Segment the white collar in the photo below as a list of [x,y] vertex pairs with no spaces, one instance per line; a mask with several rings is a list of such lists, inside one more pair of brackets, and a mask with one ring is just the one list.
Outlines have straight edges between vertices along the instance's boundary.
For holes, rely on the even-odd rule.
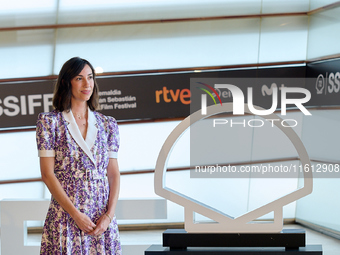
[[88,110],[88,127],[86,137],[86,139],[83,138],[73,115],[71,109],[68,111],[63,111],[62,113],[65,119],[68,123],[67,127],[71,135],[74,139],[76,142],[89,157],[96,166],[96,162],[90,150],[94,144],[97,134],[98,129],[97,128],[96,118],[95,117],[94,112],[89,109]]

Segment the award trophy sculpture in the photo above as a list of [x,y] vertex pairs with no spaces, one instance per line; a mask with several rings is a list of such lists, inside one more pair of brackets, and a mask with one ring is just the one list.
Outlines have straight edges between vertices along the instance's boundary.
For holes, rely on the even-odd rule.
[[[303,171],[304,186],[290,193],[271,202],[237,217],[232,217],[192,198],[169,188],[165,186],[166,182],[166,178],[167,162],[172,149],[183,133],[192,125],[199,121],[216,115],[222,113],[231,112],[233,109],[233,103],[223,103],[222,109],[220,105],[214,105],[206,107],[206,114],[202,115],[200,110],[195,112],[182,121],[172,132],[166,140],[159,154],[156,165],[154,180],[155,193],[160,196],[184,207],[185,226],[185,230],[166,230],[163,234],[163,247],[154,245],[145,251],[145,255],[166,254],[267,254],[284,254],[287,252],[293,251],[297,252],[288,254],[322,254],[321,246],[305,246],[305,234],[304,230],[293,229],[283,230],[283,206],[293,202],[311,193],[313,188],[313,177],[311,171]],[[286,136],[294,146],[299,156],[302,166],[312,166],[306,150],[301,140],[291,127],[284,127],[277,122],[273,122]],[[251,222],[254,220],[270,212],[274,212],[274,221],[271,223]],[[215,222],[203,223],[194,223],[194,213],[198,213],[213,220]],[[261,117],[268,119],[281,119],[276,114],[270,114]],[[245,103],[244,108],[245,113],[253,114]],[[196,247],[192,251],[190,247]],[[257,109],[263,109],[258,106]]]

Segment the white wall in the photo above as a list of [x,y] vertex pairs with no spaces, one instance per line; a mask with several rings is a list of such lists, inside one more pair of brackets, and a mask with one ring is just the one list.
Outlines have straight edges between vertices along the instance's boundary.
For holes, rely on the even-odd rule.
[[[321,161],[314,163],[315,169],[325,169],[326,173],[321,174],[315,173],[313,193],[297,202],[296,217],[297,219],[336,231],[340,232],[339,214],[340,208],[340,173],[339,169],[340,163],[339,157],[340,153],[340,137],[339,133],[340,127],[340,118],[339,116],[340,110],[332,110],[328,111],[316,110],[311,112],[314,117],[305,116],[303,130],[303,140],[310,156]],[[339,172],[330,171],[337,168]]]

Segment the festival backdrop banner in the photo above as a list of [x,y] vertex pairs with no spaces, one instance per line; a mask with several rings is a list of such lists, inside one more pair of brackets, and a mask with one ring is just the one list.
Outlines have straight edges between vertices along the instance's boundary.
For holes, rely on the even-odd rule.
[[[299,67],[280,68],[250,69],[225,71],[189,72],[184,73],[137,75],[116,76],[104,77],[98,77],[98,81],[100,92],[100,110],[103,114],[115,117],[118,121],[145,120],[175,118],[186,118],[190,113],[190,78],[223,78],[227,77],[240,78],[263,77],[305,77],[306,71],[304,66]],[[52,103],[54,80],[45,80],[39,81],[8,82],[0,83],[0,130],[28,128],[36,126],[37,115],[41,112],[52,111]],[[254,100],[258,100],[260,105],[265,106],[270,105],[271,97],[265,97],[261,96],[261,89],[254,94]],[[266,85],[269,90],[264,89],[266,94],[269,91],[272,85],[277,81],[274,79]]]

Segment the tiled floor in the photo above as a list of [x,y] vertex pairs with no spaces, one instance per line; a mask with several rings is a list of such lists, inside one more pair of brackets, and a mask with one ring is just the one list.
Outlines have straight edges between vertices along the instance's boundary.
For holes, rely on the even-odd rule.
[[[306,242],[308,245],[315,244],[321,244],[323,248],[323,255],[340,255],[340,240],[333,238],[312,230],[303,227],[299,225],[285,225],[284,228],[304,228],[306,231]],[[122,244],[126,245],[139,244],[139,245],[144,244],[148,245],[155,244],[162,244],[162,234],[164,230],[149,230],[147,231],[122,231],[120,232]],[[29,235],[30,243],[40,243],[40,235]]]

